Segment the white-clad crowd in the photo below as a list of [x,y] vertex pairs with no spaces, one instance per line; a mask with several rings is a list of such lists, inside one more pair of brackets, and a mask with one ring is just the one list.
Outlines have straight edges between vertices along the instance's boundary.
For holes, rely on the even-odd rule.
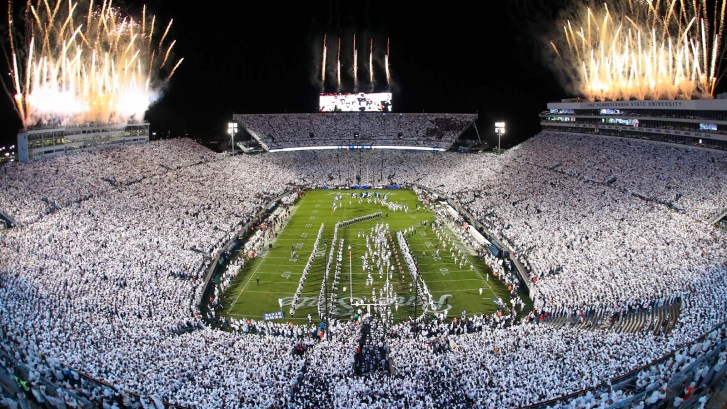
[[[302,152],[223,157],[187,140],[166,141],[27,164],[11,164],[0,170],[0,207],[24,224],[0,235],[0,349],[42,374],[63,365],[137,394],[191,407],[467,407],[474,402],[483,407],[514,407],[536,403],[603,383],[680,348],[727,319],[727,236],[703,220],[723,210],[727,172],[712,174],[727,165],[727,154],[710,152],[701,158],[688,149],[662,149],[649,143],[542,133],[503,155],[466,155],[450,153],[349,152]],[[354,376],[352,369],[359,323],[333,322],[331,338],[308,348],[302,360],[291,352],[303,331],[266,330],[264,335],[247,333],[247,323],[235,323],[235,333],[210,329],[195,315],[193,303],[211,256],[272,198],[297,185],[348,184],[366,170],[372,181],[427,185],[454,197],[505,243],[529,269],[536,309],[567,312],[584,306],[613,310],[678,295],[682,303],[678,325],[668,337],[552,327],[538,322],[496,328],[478,323],[476,332],[454,330],[450,322],[437,322],[426,331],[451,334],[450,352],[435,354],[425,332],[416,338],[402,325],[395,328],[389,346],[397,374]],[[610,182],[593,169],[600,154],[617,179]],[[663,155],[674,160],[668,182],[663,182]],[[682,195],[670,205],[660,184]],[[578,398],[586,407],[611,394]],[[96,396],[97,401],[113,406],[113,396]],[[662,379],[680,368],[666,368]]]
[[447,149],[476,119],[476,114],[458,114],[442,113],[438,114],[422,113],[393,114],[389,113],[322,113],[312,114],[300,113],[298,114],[247,114],[235,115],[235,119],[270,149],[276,149],[315,146],[342,146],[351,145],[418,146]]
[[[525,161],[594,183],[606,183],[616,188],[683,211],[694,219],[707,220],[714,216],[715,209],[727,209],[727,185],[724,180],[727,165],[724,152],[714,150],[670,145],[624,138],[603,137],[551,132],[541,134],[532,149],[520,149],[513,156]],[[570,150],[568,155],[557,154],[565,142]]]
[[17,223],[28,223],[36,221],[44,215],[54,210],[102,193],[115,188],[120,188],[138,182],[144,178],[161,175],[173,170],[204,162],[220,159],[213,151],[196,149],[197,143],[188,139],[180,139],[172,143],[156,141],[140,145],[136,144],[116,149],[107,149],[81,155],[71,155],[58,157],[51,160],[28,163],[15,163],[11,166],[4,166],[0,171],[0,211],[5,211],[12,215]]
[[[727,166],[727,155],[722,152],[695,151],[639,141],[626,141],[605,137],[582,138],[566,134],[543,133],[495,159],[484,157],[458,164],[453,173],[421,182],[455,197],[496,236],[509,245],[516,258],[530,268],[535,306],[546,310],[574,312],[578,307],[615,308],[642,305],[650,300],[665,299],[680,292],[698,277],[711,271],[724,271],[727,263],[727,239],[724,233],[707,223],[705,216],[719,214],[726,206],[727,173],[716,171]],[[617,162],[635,162],[616,168],[627,175],[623,179],[628,188],[594,175],[602,151],[621,159]],[[671,206],[663,201],[664,195],[638,193],[662,184],[668,178],[671,190],[682,198],[699,197],[700,205]],[[704,190],[693,194],[696,185]],[[563,163],[572,170],[561,171]],[[698,166],[700,154],[705,163]],[[473,175],[463,179],[462,174]]]

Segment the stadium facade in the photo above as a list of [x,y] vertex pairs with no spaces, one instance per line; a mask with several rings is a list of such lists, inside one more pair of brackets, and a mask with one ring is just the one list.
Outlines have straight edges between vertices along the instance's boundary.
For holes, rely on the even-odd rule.
[[542,129],[563,132],[594,134],[643,139],[723,150],[727,150],[727,93],[723,93],[712,99],[684,100],[640,100],[588,102],[571,99],[548,103],[547,110],[540,113],[540,121]]
[[22,162],[64,155],[75,152],[92,151],[105,148],[117,147],[125,145],[145,142],[149,142],[149,123],[130,123],[126,124],[83,124],[68,126],[49,126],[25,129],[18,133],[17,138],[18,159]]

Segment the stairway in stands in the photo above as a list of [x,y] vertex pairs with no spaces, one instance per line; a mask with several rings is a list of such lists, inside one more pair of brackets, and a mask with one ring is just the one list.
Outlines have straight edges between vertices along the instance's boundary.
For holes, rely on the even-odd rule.
[[358,375],[374,372],[384,373],[389,373],[390,367],[388,353],[388,348],[385,338],[385,327],[377,315],[364,319],[361,328],[361,333],[354,359],[354,371]]
[[[8,228],[16,226],[15,220],[6,212],[0,209],[0,225],[2,225],[6,228]],[[2,226],[0,226],[1,230]]]

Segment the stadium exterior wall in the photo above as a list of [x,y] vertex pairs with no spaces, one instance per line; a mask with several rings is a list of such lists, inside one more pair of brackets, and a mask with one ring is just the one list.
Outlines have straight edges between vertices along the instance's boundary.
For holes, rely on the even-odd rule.
[[149,142],[149,123],[131,123],[127,124],[84,124],[72,126],[59,126],[25,129],[17,134],[18,156],[19,161],[23,162],[65,155],[77,152],[91,151],[95,150],[145,142]]
[[722,94],[716,99],[692,100],[642,100],[590,102],[566,100],[547,104],[547,109],[539,114],[542,129],[563,132],[613,136],[643,139],[723,150],[727,150],[727,94]]

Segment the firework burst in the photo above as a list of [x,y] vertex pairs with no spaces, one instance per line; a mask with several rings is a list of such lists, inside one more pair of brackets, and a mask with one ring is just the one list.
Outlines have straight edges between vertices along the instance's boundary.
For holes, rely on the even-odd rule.
[[[132,120],[140,120],[161,89],[174,74],[183,59],[175,60],[172,53],[175,42],[167,40],[172,21],[165,26],[160,37],[156,35],[157,22],[154,16],[147,16],[145,6],[140,20],[125,15],[108,0],[96,4],[92,1],[83,3],[70,0],[27,0],[23,17],[19,22],[13,20],[13,3],[8,4],[10,76],[3,82],[25,127],[52,122],[70,123],[107,122],[123,123]],[[159,72],[165,72],[162,79]]]
[[373,37],[370,38],[369,55],[369,81],[372,91],[373,91],[375,83],[374,80],[373,56]]
[[356,45],[356,35],[354,32],[353,39],[353,70],[354,86],[354,90],[358,92],[358,57]]
[[549,42],[558,58],[558,62],[573,92],[590,100],[711,98],[722,73],[723,50],[722,46],[725,17],[725,0],[709,2],[702,0],[620,0],[593,7],[585,6],[563,24],[559,40]]
[[391,84],[391,76],[389,63],[390,49],[389,38],[387,38],[386,52],[385,57],[385,61],[384,63],[386,76],[387,84]]
[[336,72],[337,76],[337,91],[341,91],[341,40],[340,36],[338,37],[337,50]]
[[324,35],[323,40],[322,56],[321,69],[321,83],[325,85],[326,77],[326,55],[327,51],[326,44],[326,35]]

